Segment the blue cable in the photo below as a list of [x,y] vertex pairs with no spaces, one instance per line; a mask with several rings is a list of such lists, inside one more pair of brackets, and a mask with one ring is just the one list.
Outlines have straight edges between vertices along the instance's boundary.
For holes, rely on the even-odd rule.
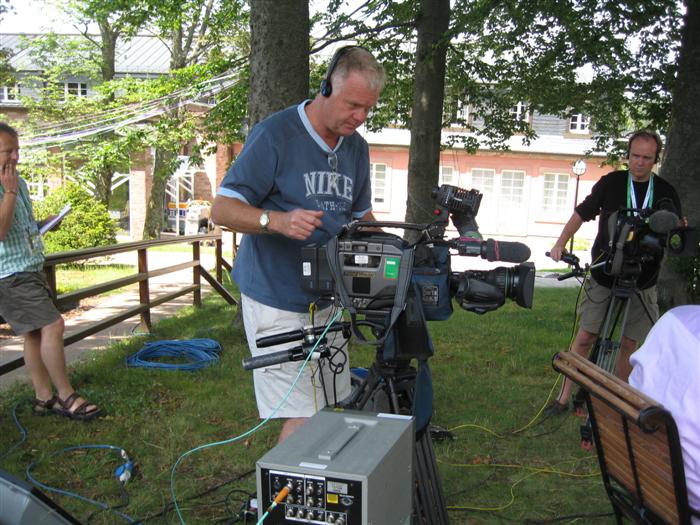
[[[154,368],[164,370],[187,371],[195,371],[213,364],[219,361],[219,355],[222,350],[221,346],[218,342],[211,339],[193,339],[189,340],[166,340],[147,342],[140,350],[126,358],[126,363],[128,367]],[[189,359],[188,363],[168,363],[154,360],[165,357],[184,359]]]
[[19,402],[16,402],[13,408],[12,414],[15,424],[20,431],[21,439],[0,456],[0,460],[3,460],[11,454],[12,452],[26,441],[28,434],[26,430],[22,425],[19,420],[17,416],[17,409],[19,405]]
[[[25,473],[30,482],[46,491],[52,492],[83,501],[109,511],[123,519],[129,523],[137,523],[134,519],[127,515],[112,508],[105,503],[85,497],[75,493],[49,486],[35,479],[32,475],[32,470],[38,463],[38,461],[31,463],[27,468]],[[119,451],[122,457],[133,467],[133,463],[128,458],[124,449],[111,445],[83,445],[68,447],[51,453],[48,458],[76,450],[87,449],[99,449]],[[117,468],[115,475],[119,476],[118,473],[123,466]]]

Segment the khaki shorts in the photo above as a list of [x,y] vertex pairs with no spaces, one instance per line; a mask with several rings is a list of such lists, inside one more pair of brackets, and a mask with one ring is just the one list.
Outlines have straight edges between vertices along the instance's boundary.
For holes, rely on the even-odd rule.
[[0,314],[10,325],[17,335],[23,335],[31,331],[39,329],[56,321],[61,317],[54,303],[45,275],[43,272],[22,272],[11,275],[0,280]]
[[[288,362],[253,370],[255,394],[260,417],[288,418],[309,417],[325,406],[327,397],[330,406],[350,395],[350,371],[346,348],[336,356],[331,348],[333,364],[344,364],[339,375],[334,375],[329,366],[328,359],[310,360],[296,384],[295,388],[290,392],[290,388],[302,367],[303,361]],[[300,329],[309,324],[309,314],[280,310],[260,303],[242,294],[241,305],[246,335],[251,353],[254,356],[280,351],[302,345],[300,340],[265,348],[258,349],[255,343],[256,339],[263,337]],[[331,308],[315,313],[315,325],[322,325],[329,319]],[[339,334],[335,336],[335,346],[339,346],[343,339]],[[329,344],[333,344],[333,334],[328,336]],[[323,383],[321,382],[319,370],[323,375]],[[325,385],[326,397],[322,385]],[[280,409],[274,411],[281,404]]]
[[[656,285],[643,290],[639,290],[639,294],[632,293],[629,311],[623,334],[627,338],[639,342],[644,339],[654,323],[658,320],[659,312],[657,301],[657,292]],[[584,294],[578,309],[579,321],[579,328],[594,334],[598,334],[604,321],[612,290],[597,283],[591,276],[584,284]],[[640,296],[652,318],[651,320],[644,307],[640,301]],[[623,321],[620,317],[618,324]]]

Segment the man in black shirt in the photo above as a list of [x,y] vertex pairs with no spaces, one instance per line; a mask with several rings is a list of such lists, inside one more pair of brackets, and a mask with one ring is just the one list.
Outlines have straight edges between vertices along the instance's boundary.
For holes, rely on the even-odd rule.
[[[565,251],[565,244],[579,229],[583,223],[600,215],[598,232],[592,250],[592,264],[604,261],[608,258],[608,218],[622,208],[658,209],[661,202],[665,209],[672,208],[680,216],[680,201],[674,187],[651,171],[658,160],[662,145],[661,139],[654,131],[640,129],[631,136],[628,143],[628,170],[614,171],[601,178],[594,186],[589,196],[578,206],[564,227],[557,241],[550,251],[551,258],[558,262]],[[658,317],[656,282],[663,254],[663,252],[643,263],[635,285],[640,295],[634,294],[631,300],[629,314],[624,330],[615,370],[615,375],[626,381],[631,370],[629,358]],[[591,277],[585,282],[585,293],[579,308],[579,329],[571,349],[579,355],[587,356],[595,342],[607,308],[615,277],[606,273],[602,265],[591,270]],[[565,379],[558,399],[549,406],[546,413],[551,416],[567,411],[572,382]]]

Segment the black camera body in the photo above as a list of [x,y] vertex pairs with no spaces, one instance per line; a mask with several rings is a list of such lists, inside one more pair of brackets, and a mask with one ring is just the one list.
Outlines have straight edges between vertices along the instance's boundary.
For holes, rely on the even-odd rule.
[[[403,239],[395,235],[381,232],[359,232],[355,237],[338,237],[337,252],[331,257],[337,257],[340,273],[339,277],[352,302],[352,306],[358,310],[378,309],[393,305],[402,257],[407,244]],[[301,251],[302,265],[302,287],[306,290],[326,297],[335,296],[336,286],[328,260],[328,245],[314,245],[304,246]]]
[[698,251],[697,232],[696,228],[678,227],[679,219],[675,213],[667,210],[633,209],[622,209],[608,218],[608,257],[605,263],[605,273],[612,276],[633,277],[638,273],[641,264],[649,261],[660,260],[665,253],[674,256],[696,256]]

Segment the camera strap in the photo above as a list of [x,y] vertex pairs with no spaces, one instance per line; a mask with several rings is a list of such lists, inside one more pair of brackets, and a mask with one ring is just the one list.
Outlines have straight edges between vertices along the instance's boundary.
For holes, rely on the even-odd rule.
[[341,270],[338,247],[338,237],[334,236],[326,243],[327,257],[330,272],[335,282],[341,306],[347,310],[351,317],[351,324],[353,332],[360,343],[378,346],[383,344],[405,307],[412,274],[414,255],[414,247],[403,248],[401,256],[394,300],[387,326],[382,337],[372,341],[367,339],[357,327],[356,320],[358,313],[346,288]]

